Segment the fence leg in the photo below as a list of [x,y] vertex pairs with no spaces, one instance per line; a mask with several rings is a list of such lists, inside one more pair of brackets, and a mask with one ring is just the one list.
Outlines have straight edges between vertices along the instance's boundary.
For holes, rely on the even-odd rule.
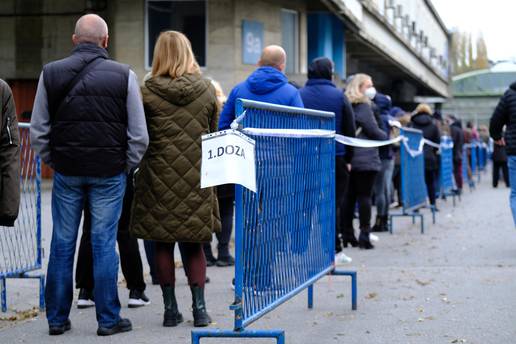
[[1,308],[2,312],[6,312],[7,310],[6,290],[6,278],[4,277],[2,278],[0,278],[0,288]]
[[45,309],[45,274],[44,276],[43,274],[39,276],[40,288],[39,290],[40,294],[40,300],[39,305],[40,311],[44,311]]
[[389,215],[388,222],[388,227],[390,234],[393,234],[393,221],[394,217],[391,215]]
[[355,271],[334,270],[333,270],[330,274],[332,275],[343,276],[350,276],[351,278],[351,288],[352,293],[351,297],[352,305],[352,310],[357,310],[357,272]]
[[207,330],[196,330],[191,332],[191,338],[192,344],[200,344],[200,339],[204,337],[205,338],[275,338],[277,344],[285,344],[285,334],[283,330],[248,330],[236,331],[228,330],[212,329]]
[[435,224],[436,222],[436,216],[435,205],[432,209],[432,223]]
[[420,215],[421,219],[421,234],[424,234],[424,216],[422,215]]
[[313,308],[313,285],[311,285],[307,288],[308,294],[308,308],[311,309]]
[[352,310],[357,310],[357,275],[355,271],[351,276],[352,292]]
[[415,217],[416,216],[412,215],[412,223],[414,226],[415,222]]

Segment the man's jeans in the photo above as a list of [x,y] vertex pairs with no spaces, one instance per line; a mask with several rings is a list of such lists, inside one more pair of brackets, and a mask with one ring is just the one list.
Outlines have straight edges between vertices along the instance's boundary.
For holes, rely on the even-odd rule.
[[100,326],[110,328],[116,325],[120,319],[120,305],[117,288],[119,260],[115,249],[116,245],[117,225],[121,214],[122,204],[126,183],[126,175],[123,173],[114,177],[105,178],[65,176],[55,172],[52,195],[52,208],[53,230],[47,276],[47,283],[45,296],[47,308],[47,318],[50,326],[60,326],[64,324],[69,316],[73,298],[73,267],[77,235],[85,200],[87,198],[91,213],[91,234],[95,288],[94,295],[96,306],[97,320]]
[[516,228],[516,172],[516,155],[511,155],[509,156],[508,156],[509,178],[511,191],[510,196],[510,204],[512,212],[514,223]]
[[374,186],[375,201],[377,209],[377,216],[387,216],[392,195],[392,182],[393,184],[392,178],[394,170],[394,159],[381,159],[381,169],[377,175]]

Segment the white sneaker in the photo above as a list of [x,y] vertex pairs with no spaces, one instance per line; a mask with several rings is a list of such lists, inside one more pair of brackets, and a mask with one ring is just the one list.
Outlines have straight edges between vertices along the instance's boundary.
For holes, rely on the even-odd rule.
[[93,307],[95,306],[95,302],[93,300],[87,299],[78,299],[77,303],[77,307],[80,309],[88,308]]
[[377,235],[370,233],[369,236],[370,241],[378,242],[379,241],[379,237]]
[[335,255],[335,263],[338,264],[343,264],[350,263],[352,262],[352,258],[348,256],[343,252],[340,252]]
[[131,308],[136,308],[148,305],[150,304],[150,302],[149,298],[145,295],[144,291],[135,290],[131,290],[129,296],[128,307]]

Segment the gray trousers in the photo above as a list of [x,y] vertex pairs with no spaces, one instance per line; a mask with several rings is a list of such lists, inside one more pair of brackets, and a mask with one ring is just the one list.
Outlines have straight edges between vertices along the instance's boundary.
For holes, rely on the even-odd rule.
[[385,159],[381,161],[381,169],[377,175],[375,181],[374,185],[373,190],[375,197],[375,204],[377,208],[377,216],[384,216],[388,215],[388,211],[390,203],[393,190],[392,183],[392,179],[394,168],[394,159]]

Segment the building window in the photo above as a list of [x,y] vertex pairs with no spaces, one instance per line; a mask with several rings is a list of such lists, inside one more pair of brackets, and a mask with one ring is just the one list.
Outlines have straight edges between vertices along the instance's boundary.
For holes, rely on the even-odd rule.
[[161,32],[169,30],[179,31],[185,34],[191,42],[193,51],[200,66],[206,66],[206,25],[207,21],[206,8],[206,0],[146,0],[146,51],[145,58],[146,68],[150,68],[152,64],[154,47],[158,37]]
[[299,17],[298,12],[292,10],[282,9],[281,12],[282,38],[282,45],[286,52],[287,56],[286,70],[284,71],[287,73],[297,73],[299,70]]

